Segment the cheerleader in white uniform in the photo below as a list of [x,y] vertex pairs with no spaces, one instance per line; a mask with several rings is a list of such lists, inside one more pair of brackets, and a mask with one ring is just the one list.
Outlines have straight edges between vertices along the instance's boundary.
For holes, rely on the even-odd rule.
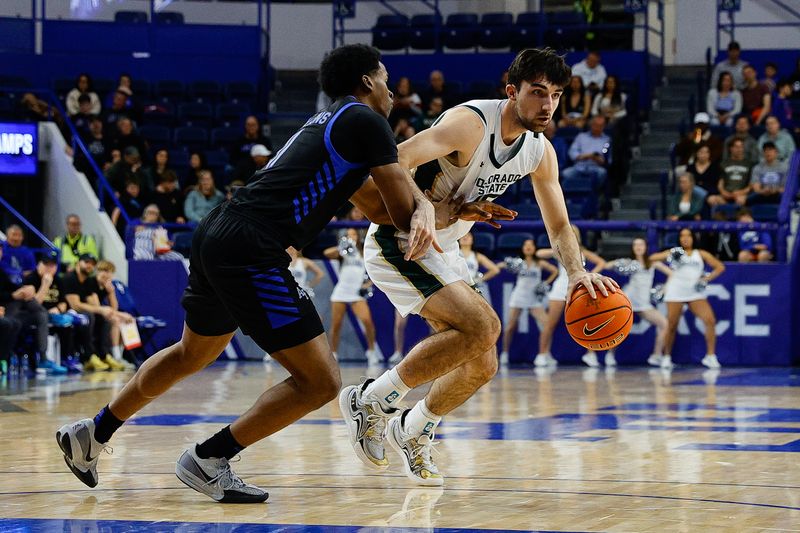
[[[649,322],[656,327],[656,336],[653,351],[647,360],[649,365],[660,366],[663,351],[667,320],[651,303],[651,292],[655,270],[659,270],[669,277],[673,272],[659,261],[651,261],[648,256],[647,241],[639,236],[632,241],[630,258],[620,259],[597,265],[592,272],[598,272],[602,270],[615,270],[630,276],[627,284],[623,287],[623,291],[631,301],[633,311],[639,314],[640,318]],[[613,348],[605,354],[605,363],[606,367],[617,366]],[[594,361],[597,361],[595,353]]]
[[369,364],[379,364],[383,362],[375,350],[375,329],[370,310],[362,291],[371,284],[366,277],[363,255],[363,243],[359,231],[353,228],[347,228],[345,236],[338,246],[327,248],[323,253],[329,259],[338,259],[342,262],[339,271],[339,279],[335,286],[331,295],[331,314],[332,320],[330,332],[330,344],[335,358],[338,347],[342,323],[347,307],[350,306],[356,316],[363,325],[367,342],[366,356]]
[[503,337],[503,349],[500,355],[500,364],[507,364],[509,359],[509,349],[518,324],[519,317],[523,310],[528,310],[540,330],[546,321],[545,300],[548,292],[542,292],[543,270],[548,272],[549,276],[544,282],[546,288],[558,276],[558,269],[544,259],[537,259],[535,242],[531,239],[524,241],[520,251],[520,259],[512,259],[502,262],[498,266],[516,273],[517,279],[509,300],[509,315]]
[[[673,272],[666,284],[664,296],[668,311],[668,321],[664,344],[664,354],[661,361],[661,369],[671,369],[673,365],[671,355],[677,329],[684,305],[688,305],[690,311],[703,322],[705,327],[706,354],[701,363],[708,368],[720,368],[715,352],[716,344],[716,317],[706,298],[705,289],[707,283],[721,275],[725,269],[723,263],[706,251],[695,249],[695,238],[690,229],[684,227],[679,234],[679,247],[651,255],[650,262],[668,260]],[[714,269],[709,273],[705,273],[706,262]]]
[[[323,271],[311,260],[302,256],[302,254],[292,247],[288,247],[287,252],[292,260],[288,268],[292,274],[298,286],[304,290],[313,297],[314,293],[313,289],[321,280],[323,276]],[[315,277],[309,281],[309,272]]]
[[[563,316],[567,298],[567,292],[569,283],[567,270],[559,262],[558,267],[558,276],[553,284],[548,297],[549,302],[547,318],[541,331],[539,345],[539,352],[534,361],[534,365],[538,367],[555,366],[557,362],[550,352],[554,330]],[[576,226],[572,225],[572,229],[575,234],[583,256],[588,261],[596,265],[605,262],[600,256],[582,246],[580,232]],[[554,251],[549,248],[537,250],[536,257],[544,259],[554,258]]]

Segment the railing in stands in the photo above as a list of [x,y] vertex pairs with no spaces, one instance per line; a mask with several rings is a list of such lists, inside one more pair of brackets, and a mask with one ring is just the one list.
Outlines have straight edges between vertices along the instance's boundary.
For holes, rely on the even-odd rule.
[[7,210],[32,233],[41,240],[44,246],[43,248],[30,248],[34,251],[40,250],[43,251],[55,251],[60,262],[60,251],[52,241],[51,241],[42,233],[25,217],[17,210],[4,198],[0,195],[0,204]]
[[48,102],[52,107],[48,107],[49,118],[53,120],[52,110],[54,106],[62,118],[65,126],[69,129],[72,138],[71,143],[73,154],[77,154],[78,148],[96,175],[97,181],[97,186],[96,190],[99,198],[99,211],[105,211],[105,194],[108,194],[111,200],[120,211],[122,217],[128,225],[131,220],[110,184],[106,179],[104,174],[92,157],[82,140],[76,128],[67,114],[61,103],[54,93],[48,89],[25,89],[23,90],[18,87],[4,87],[0,86],[0,93],[5,92],[15,93],[24,92],[28,92],[37,95],[44,96]]
[[[733,7],[736,3],[728,2],[717,2],[716,21],[716,49],[721,51],[721,37],[723,33],[727,34],[730,41],[735,41],[735,33],[737,28],[763,28],[800,27],[800,11],[787,4],[784,0],[760,0],[765,4],[770,3],[774,6],[771,11],[776,9],[784,12],[781,17],[784,20],[780,22],[741,22],[737,23],[735,19],[735,13],[740,9]],[[728,22],[723,22],[722,19],[723,14],[727,14]],[[726,9],[723,4],[731,4],[732,9]],[[707,55],[707,61],[711,60]],[[789,21],[790,17],[795,20]]]

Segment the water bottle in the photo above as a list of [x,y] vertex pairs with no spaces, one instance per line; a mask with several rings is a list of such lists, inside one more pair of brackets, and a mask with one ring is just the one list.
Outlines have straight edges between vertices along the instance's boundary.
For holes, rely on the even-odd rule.
[[9,374],[14,377],[17,373],[19,369],[19,363],[18,358],[16,355],[12,355],[9,359]]
[[19,373],[23,376],[27,376],[29,369],[29,363],[30,363],[28,354],[23,354],[20,361],[19,369]]

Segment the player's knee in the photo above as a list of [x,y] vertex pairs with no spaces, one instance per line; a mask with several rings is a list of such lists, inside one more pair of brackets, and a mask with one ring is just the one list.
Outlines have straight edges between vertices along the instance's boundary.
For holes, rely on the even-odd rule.
[[481,359],[478,369],[479,374],[478,377],[483,383],[488,383],[496,375],[499,364],[496,350],[492,349],[487,352]]
[[325,372],[321,372],[312,385],[309,395],[317,407],[321,407],[337,397],[342,385],[340,373],[336,367]]

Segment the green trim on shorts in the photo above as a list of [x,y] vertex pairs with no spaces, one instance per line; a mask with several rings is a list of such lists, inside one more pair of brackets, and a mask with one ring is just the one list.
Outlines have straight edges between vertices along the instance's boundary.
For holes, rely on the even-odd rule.
[[373,235],[380,249],[382,257],[390,264],[424,297],[428,297],[444,287],[443,283],[434,275],[429,272],[418,262],[405,260],[396,238],[397,229],[389,225],[380,225]]

